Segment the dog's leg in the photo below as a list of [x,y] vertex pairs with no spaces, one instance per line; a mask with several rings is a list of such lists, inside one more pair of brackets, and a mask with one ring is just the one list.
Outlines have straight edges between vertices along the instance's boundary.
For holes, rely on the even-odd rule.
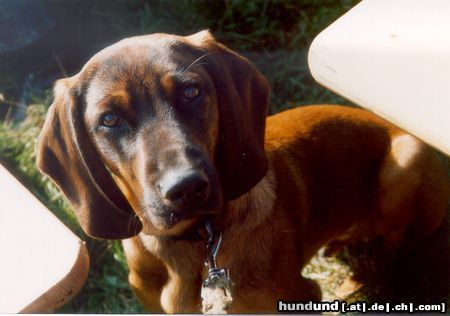
[[259,287],[243,290],[245,288],[237,284],[233,285],[240,290],[233,293],[233,302],[231,306],[231,313],[241,313],[245,310],[245,313],[268,313],[272,314],[276,312],[279,300],[286,302],[291,302],[306,303],[310,301],[317,302],[321,301],[322,296],[320,287],[315,281],[294,274],[289,278],[281,278],[266,280],[271,284]]
[[174,271],[169,271],[169,280],[162,290],[161,297],[161,305],[166,313],[199,313],[201,308],[200,303],[200,290],[201,280],[196,280],[194,273],[189,277],[183,277]]
[[161,261],[160,261],[144,248],[139,238],[125,239],[122,242],[130,270],[129,279],[130,285],[142,304],[152,313],[163,313],[164,310],[161,304],[161,294],[163,286],[167,283],[168,275],[167,270]]
[[404,134],[393,138],[390,151],[386,157],[380,169],[379,186],[379,210],[376,223],[376,232],[384,237],[386,247],[393,251],[399,246],[408,226],[412,224],[412,233],[416,236],[425,236],[437,229],[445,217],[449,194],[449,185],[447,176],[444,169],[429,147],[409,134]]

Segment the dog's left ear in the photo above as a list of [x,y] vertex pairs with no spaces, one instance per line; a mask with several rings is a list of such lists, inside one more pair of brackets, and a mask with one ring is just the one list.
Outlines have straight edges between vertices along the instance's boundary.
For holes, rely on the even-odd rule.
[[223,45],[215,41],[208,31],[202,31],[190,37],[199,46],[207,50],[206,62],[205,66],[214,82],[219,105],[219,138],[216,153],[216,162],[225,198],[230,200],[235,199],[247,192],[258,183],[267,172],[268,164],[264,148],[265,123],[268,109],[269,86],[265,78],[248,60],[232,51]]
[[104,165],[90,140],[82,117],[84,109],[82,97],[73,87],[79,79],[68,78],[58,81],[55,87],[55,100],[49,109],[46,121],[39,137],[37,163],[40,170],[47,175],[57,184],[71,204],[84,231],[90,236],[105,239],[122,239],[134,236],[141,230],[142,225],[126,199],[118,188]]

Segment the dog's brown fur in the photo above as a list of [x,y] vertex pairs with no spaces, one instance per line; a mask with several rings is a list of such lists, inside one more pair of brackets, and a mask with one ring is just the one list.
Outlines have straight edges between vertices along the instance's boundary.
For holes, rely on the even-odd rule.
[[[38,161],[39,167],[59,185],[76,210],[80,223],[88,234],[100,238],[130,238],[123,241],[130,269],[130,283],[143,304],[152,312],[200,312],[200,285],[206,277],[205,258],[205,240],[191,240],[186,237],[206,215],[224,235],[217,264],[230,269],[234,287],[233,312],[275,312],[278,299],[297,301],[320,300],[320,290],[315,283],[300,276],[301,269],[319,248],[330,242],[344,242],[379,236],[383,237],[387,248],[394,250],[406,234],[419,237],[431,234],[444,221],[449,195],[449,182],[445,171],[428,146],[387,122],[364,110],[329,105],[303,107],[283,112],[265,119],[267,110],[268,86],[265,79],[248,61],[219,44],[205,31],[186,37],[158,34],[127,39],[104,50],[93,57],[77,75],[56,83],[55,97],[40,139]],[[167,175],[183,168],[199,170],[208,180],[207,198],[193,206],[178,208],[167,201],[160,191],[160,185]],[[121,125],[110,128],[99,122],[107,111],[119,114]],[[201,96],[188,97],[193,91]],[[199,90],[187,90],[194,84]]]

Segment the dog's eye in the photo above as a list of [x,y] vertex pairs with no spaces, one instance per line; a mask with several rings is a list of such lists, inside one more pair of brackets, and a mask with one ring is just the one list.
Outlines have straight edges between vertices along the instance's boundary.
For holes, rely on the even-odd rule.
[[183,95],[185,99],[190,101],[197,97],[200,93],[200,91],[197,87],[193,86],[189,86],[184,89],[184,93]]
[[119,115],[112,113],[108,113],[103,116],[101,123],[103,126],[111,128],[120,126],[121,124],[121,120],[119,116]]

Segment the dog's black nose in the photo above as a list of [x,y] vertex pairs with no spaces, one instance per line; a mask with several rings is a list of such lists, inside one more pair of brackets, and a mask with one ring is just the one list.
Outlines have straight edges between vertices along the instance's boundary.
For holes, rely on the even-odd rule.
[[170,172],[164,176],[162,180],[159,184],[161,195],[175,206],[181,207],[188,203],[190,204],[194,204],[202,202],[207,198],[209,191],[209,182],[207,176],[203,171],[195,170],[187,170],[189,171],[177,172]]

